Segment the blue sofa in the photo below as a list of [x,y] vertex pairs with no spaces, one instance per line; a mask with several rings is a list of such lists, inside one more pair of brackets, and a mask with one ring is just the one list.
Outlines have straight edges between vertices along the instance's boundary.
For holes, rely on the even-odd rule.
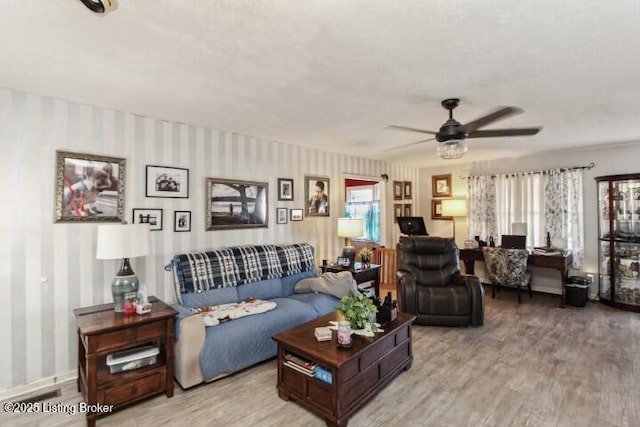
[[[175,335],[175,378],[183,388],[188,388],[205,381],[212,381],[276,356],[277,346],[270,336],[335,310],[338,300],[335,296],[319,293],[294,293],[295,285],[299,280],[317,275],[313,246],[304,243],[285,245],[263,245],[231,247],[207,252],[176,255],[170,263],[174,274],[177,303],[173,305],[178,312]],[[239,318],[214,326],[206,326],[201,314],[196,313],[193,309],[243,301],[250,298],[275,302],[275,309],[262,313]]]

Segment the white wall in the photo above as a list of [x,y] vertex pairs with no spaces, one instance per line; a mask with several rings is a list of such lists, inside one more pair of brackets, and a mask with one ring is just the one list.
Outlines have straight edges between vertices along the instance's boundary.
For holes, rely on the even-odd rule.
[[[584,226],[585,258],[581,273],[598,273],[598,248],[597,195],[595,177],[615,174],[640,173],[640,144],[633,143],[551,152],[517,158],[501,159],[484,162],[479,162],[447,168],[445,164],[439,169],[421,169],[419,181],[423,191],[420,203],[422,216],[430,218],[431,189],[431,176],[452,173],[454,194],[464,198],[467,194],[466,181],[461,177],[471,174],[475,175],[525,171],[534,171],[558,167],[582,166],[594,162],[596,167],[584,171]],[[561,288],[558,274],[553,270],[535,268],[532,285],[533,289],[560,294]],[[450,221],[428,221],[429,234],[450,237],[452,232]],[[456,241],[461,247],[465,239],[471,238],[467,235],[466,220],[456,222]],[[483,276],[482,263],[476,263],[476,274]],[[597,278],[590,291],[593,296],[597,293]]]
[[[168,122],[42,96],[0,89],[0,165],[4,177],[0,192],[2,207],[0,219],[0,258],[3,262],[0,271],[0,336],[5,337],[5,343],[0,350],[0,398],[11,393],[23,385],[72,374],[76,365],[77,340],[73,308],[111,302],[110,283],[117,269],[117,261],[95,261],[96,224],[53,224],[54,163],[56,149],[127,158],[125,219],[131,222],[132,208],[162,208],[164,216],[163,231],[152,232],[153,255],[132,261],[134,269],[150,293],[168,301],[173,301],[172,278],[163,268],[175,253],[233,245],[260,243],[309,242],[315,246],[317,259],[334,258],[342,249],[342,240],[336,236],[337,219],[342,213],[343,173],[377,177],[386,172],[392,180],[411,180],[418,192],[418,169],[374,160],[342,155],[200,127]],[[269,182],[269,227],[263,229],[204,232],[205,177],[229,178]],[[331,179],[330,197],[331,218],[309,218],[284,225],[275,225],[275,207],[300,208],[304,206],[304,174],[326,176]],[[186,199],[145,198],[145,164],[182,167],[190,169],[190,197]],[[192,210],[192,232],[173,233],[173,214],[175,210]],[[277,202],[277,177],[294,178],[294,202]],[[397,241],[398,232],[392,221],[387,221],[388,246]],[[392,195],[390,182],[386,194]],[[390,202],[386,214],[391,218]]]

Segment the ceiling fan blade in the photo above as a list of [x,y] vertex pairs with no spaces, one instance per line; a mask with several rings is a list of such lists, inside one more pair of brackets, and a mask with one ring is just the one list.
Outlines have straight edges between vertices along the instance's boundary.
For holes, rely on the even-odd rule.
[[503,107],[487,115],[470,122],[462,125],[461,127],[464,132],[468,134],[495,121],[517,114],[523,113],[525,111],[516,107]]
[[474,131],[468,134],[466,138],[484,138],[495,137],[518,136],[528,136],[535,135],[543,128],[524,128],[508,129],[486,130],[480,130]]
[[431,138],[414,142],[407,144],[402,145],[390,148],[383,150],[383,152],[393,151],[411,146],[416,145],[420,143],[426,142],[430,141],[435,140],[435,136],[434,138]]
[[433,134],[434,136],[438,132],[426,130],[410,127],[398,125],[390,125],[387,127],[395,129],[405,130],[422,133]]

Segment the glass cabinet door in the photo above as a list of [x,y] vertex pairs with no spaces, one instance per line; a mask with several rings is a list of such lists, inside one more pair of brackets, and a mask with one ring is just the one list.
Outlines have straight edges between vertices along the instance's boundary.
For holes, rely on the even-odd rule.
[[632,305],[640,305],[640,243],[633,243],[615,242],[614,270],[615,290],[614,301],[620,303]]
[[599,291],[599,295],[601,299],[607,300],[611,300],[611,288],[610,271],[611,259],[609,255],[610,251],[610,243],[605,241],[600,241],[600,253],[599,280],[600,286]]

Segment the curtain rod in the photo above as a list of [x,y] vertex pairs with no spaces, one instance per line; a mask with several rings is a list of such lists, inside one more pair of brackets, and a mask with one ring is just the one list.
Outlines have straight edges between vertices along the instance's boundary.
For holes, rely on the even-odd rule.
[[[592,162],[587,165],[581,166],[565,167],[557,168],[562,172],[571,170],[590,169],[594,168],[596,163]],[[539,171],[519,172],[505,173],[505,175],[526,174],[544,174],[554,169],[548,169],[546,170]],[[460,175],[459,178],[462,179],[468,179],[470,175]],[[490,177],[494,177],[497,175],[490,175]]]

